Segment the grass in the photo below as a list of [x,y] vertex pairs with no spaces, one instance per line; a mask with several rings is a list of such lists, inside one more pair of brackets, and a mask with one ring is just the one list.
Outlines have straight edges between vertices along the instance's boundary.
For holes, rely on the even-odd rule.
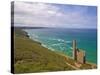
[[[30,39],[26,32],[22,30],[17,28],[17,30],[15,27],[14,34],[14,73],[26,73],[41,72],[57,71],[75,70],[74,68],[66,64],[66,63],[70,63],[71,65],[75,66],[75,63],[75,62],[77,62],[72,59],[64,55],[50,50],[40,45],[42,44],[40,43]],[[78,68],[81,69],[91,69],[91,66],[93,65],[89,64],[82,64],[82,66]]]
[[15,68],[14,72],[17,73],[26,73],[35,72],[39,72],[54,71],[59,71],[70,70],[74,70],[74,69],[67,65],[66,66],[66,62],[65,57],[58,54],[56,54],[56,53],[41,46],[41,43],[39,43],[28,38],[30,37],[27,37],[27,33],[24,32],[24,31],[17,29],[15,29],[14,34],[14,63],[15,61],[14,68]]

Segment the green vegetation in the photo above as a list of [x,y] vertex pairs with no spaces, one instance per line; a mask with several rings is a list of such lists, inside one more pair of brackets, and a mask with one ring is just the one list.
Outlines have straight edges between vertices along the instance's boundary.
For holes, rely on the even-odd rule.
[[56,54],[56,53],[41,46],[41,43],[39,43],[28,38],[30,37],[27,37],[27,33],[19,29],[15,29],[14,34],[14,58],[15,59],[14,62],[15,62],[14,66],[15,70],[13,71],[16,73],[24,73],[33,72],[37,72],[52,71],[72,70],[74,69],[70,67],[71,66],[66,65],[66,61],[65,57],[58,54]]
[[90,69],[94,67],[90,64],[83,64],[79,67],[78,67],[74,64],[77,62],[72,59],[66,56],[61,53],[52,51],[42,46],[41,47],[41,43],[31,40],[25,31],[20,30],[22,29],[15,28],[14,33],[14,73],[25,73],[40,72],[56,71],[74,70],[77,68],[80,69]]

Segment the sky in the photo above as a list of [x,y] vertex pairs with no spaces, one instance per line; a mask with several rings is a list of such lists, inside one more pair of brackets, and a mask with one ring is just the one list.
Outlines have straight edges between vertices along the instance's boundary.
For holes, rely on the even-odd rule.
[[14,10],[12,10],[12,12],[14,11],[14,26],[21,26],[36,27],[53,27],[68,28],[96,28],[97,26],[97,7],[95,6],[85,6],[75,5],[59,4],[43,3],[31,2],[27,2],[15,1],[14,4]]

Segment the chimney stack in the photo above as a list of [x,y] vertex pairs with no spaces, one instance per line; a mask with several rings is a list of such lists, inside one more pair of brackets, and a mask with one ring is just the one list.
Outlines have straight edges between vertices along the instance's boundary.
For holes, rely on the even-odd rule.
[[77,49],[76,44],[76,40],[73,40],[72,45],[73,43],[73,59],[76,60],[77,60]]

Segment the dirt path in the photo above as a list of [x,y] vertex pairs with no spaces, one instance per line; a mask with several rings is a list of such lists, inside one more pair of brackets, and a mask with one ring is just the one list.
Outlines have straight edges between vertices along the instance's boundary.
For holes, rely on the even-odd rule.
[[80,69],[66,62],[66,64],[73,68],[77,70],[78,70]]

